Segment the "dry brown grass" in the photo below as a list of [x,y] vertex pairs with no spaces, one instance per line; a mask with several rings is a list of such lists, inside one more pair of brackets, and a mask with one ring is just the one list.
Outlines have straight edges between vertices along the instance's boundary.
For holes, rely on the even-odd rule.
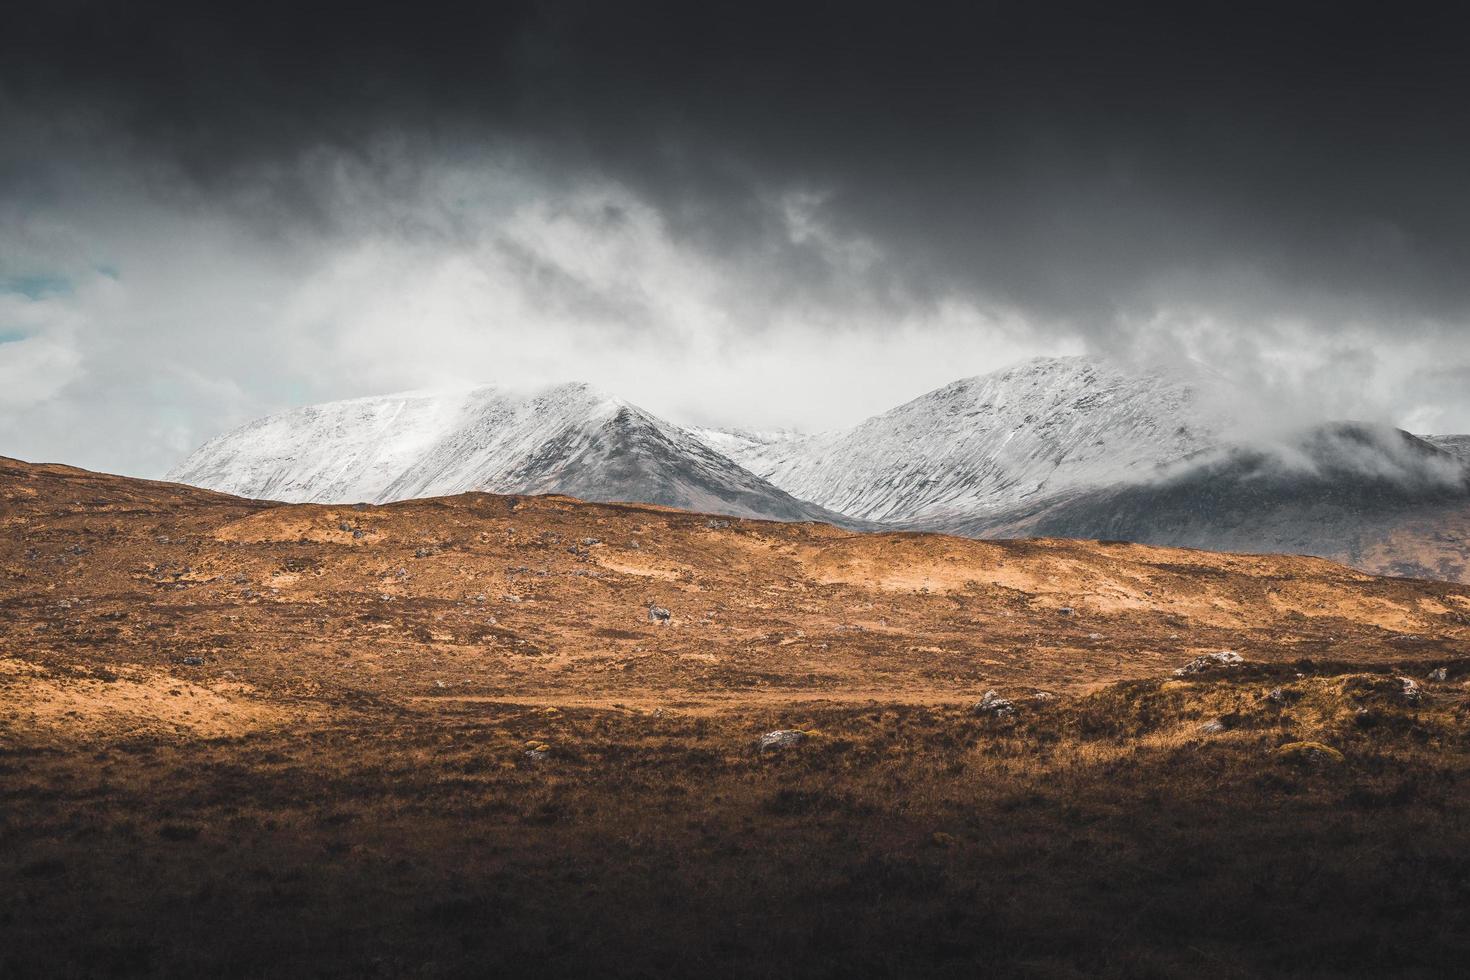
[[[5,975],[481,975],[502,970],[518,975],[975,975],[1452,975],[1470,951],[1470,805],[1464,777],[1470,756],[1464,683],[1427,684],[1424,703],[1407,705],[1393,673],[1257,667],[1202,681],[1139,680],[1045,702],[1019,698],[1015,717],[981,719],[962,709],[876,703],[858,708],[804,704],[718,716],[480,704],[225,739],[140,737],[89,747],[10,742],[0,759],[5,801],[0,850]],[[756,754],[755,737],[780,726],[817,733],[782,753]],[[1274,751],[1307,740],[1330,746],[1344,762],[1325,766]],[[1206,736],[1199,725],[1224,716],[1230,729]]]
[[[677,511],[475,496],[378,508],[286,508],[57,468],[7,464],[0,476],[0,648],[0,976],[849,976],[1440,976],[1457,974],[1470,951],[1470,670],[1465,586],[1366,577],[1331,563],[1068,542],[979,543],[913,535],[856,537],[829,528],[740,522],[721,529]],[[1169,668],[1222,646],[1242,650],[1247,666],[1178,679]],[[788,751],[756,753],[760,733],[792,727],[813,734]],[[1016,703],[1014,715],[977,717],[968,706],[992,686]],[[668,628],[645,621],[649,600],[675,610]],[[1400,674],[1423,686],[1412,702]]]

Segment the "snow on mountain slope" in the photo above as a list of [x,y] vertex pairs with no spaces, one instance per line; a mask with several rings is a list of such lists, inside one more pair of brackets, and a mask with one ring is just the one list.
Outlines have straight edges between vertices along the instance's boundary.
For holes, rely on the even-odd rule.
[[624,401],[582,384],[564,384],[523,395],[494,385],[447,392],[412,392],[313,405],[260,419],[206,443],[168,475],[171,480],[248,497],[298,502],[381,502],[478,490],[505,493],[564,493],[590,500],[644,502],[722,514],[792,520],[840,520],[839,516],[788,495],[676,427]]
[[856,518],[933,527],[963,516],[1005,508],[1071,487],[1104,485],[1140,475],[1217,443],[1219,424],[1199,408],[1200,390],[1210,379],[1130,374],[1108,364],[1083,357],[1035,358],[1003,371],[957,381],[844,431],[807,436],[698,430],[699,438],[788,492]]
[[774,470],[794,454],[806,451],[821,437],[786,429],[760,431],[740,429],[723,429],[703,427],[686,427],[686,431],[706,445],[755,473]]

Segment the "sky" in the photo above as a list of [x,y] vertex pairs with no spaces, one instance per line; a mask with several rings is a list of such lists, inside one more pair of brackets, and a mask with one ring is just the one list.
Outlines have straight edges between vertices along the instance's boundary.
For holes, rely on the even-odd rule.
[[1470,66],[1448,5],[1317,3],[642,3],[115,3],[51,0],[8,13],[0,56],[0,454],[158,477],[206,438],[262,414],[315,401],[445,385],[590,381],[670,419],[694,424],[821,429],[848,425],[948,382],[1037,355],[1089,353],[1124,360],[1201,362],[1293,418],[1374,418],[1422,432],[1470,431]]

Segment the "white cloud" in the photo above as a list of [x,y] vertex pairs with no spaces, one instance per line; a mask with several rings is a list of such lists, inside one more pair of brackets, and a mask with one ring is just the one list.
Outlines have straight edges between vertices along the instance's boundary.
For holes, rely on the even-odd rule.
[[[765,200],[774,237],[765,252],[694,244],[677,234],[654,205],[607,181],[542,175],[507,158],[487,157],[449,167],[419,168],[404,147],[389,146],[369,167],[322,154],[302,164],[320,213],[297,222],[254,213],[256,194],[244,191],[209,204],[161,198],[147,188],[89,178],[6,222],[0,236],[0,267],[64,277],[73,289],[38,299],[0,292],[0,328],[25,338],[0,345],[0,453],[158,476],[201,440],[256,415],[311,401],[401,389],[487,381],[528,385],[575,379],[590,381],[674,419],[705,424],[818,429],[846,425],[948,382],[1035,354],[1078,352],[1103,330],[1071,331],[967,295],[903,297],[884,284],[882,244],[837,233],[823,219],[823,195],[809,191],[774,191]],[[1470,350],[1428,342],[1384,351],[1372,330],[1344,330],[1330,341],[1310,325],[1229,316],[1161,288],[1158,312],[1146,318],[1117,317],[1118,354],[1157,350],[1223,365],[1294,412],[1434,421],[1437,428],[1470,428],[1470,400],[1451,383],[1405,388],[1430,365],[1470,364]]]
[[78,336],[85,325],[81,316],[68,302],[51,297],[34,298],[18,292],[0,293],[0,408],[9,413],[19,413],[55,398],[83,374],[82,355],[78,347]]

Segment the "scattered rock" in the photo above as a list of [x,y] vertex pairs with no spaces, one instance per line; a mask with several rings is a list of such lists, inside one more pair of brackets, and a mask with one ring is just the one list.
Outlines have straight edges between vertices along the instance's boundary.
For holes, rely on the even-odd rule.
[[1180,677],[1195,675],[1219,668],[1235,667],[1244,663],[1244,658],[1234,651],[1227,650],[1205,655],[1195,658],[1173,672],[1173,676]]
[[996,717],[1007,716],[1014,713],[1014,705],[1012,701],[1002,697],[994,690],[988,690],[973,707],[973,712],[978,715],[986,715]]
[[542,761],[550,757],[552,748],[547,742],[534,739],[526,741],[524,755],[533,761]]
[[776,730],[763,735],[758,739],[756,747],[759,752],[777,751],[793,747],[806,741],[809,737],[806,732],[799,730]]
[[1069,616],[1073,615],[1074,611],[1073,607],[1065,606],[1059,608],[1057,611],[1060,616]]
[[600,539],[595,537],[586,537],[582,539],[581,544],[586,547],[591,547],[601,543]]
[[1319,742],[1311,741],[1302,741],[1285,744],[1277,748],[1274,753],[1276,757],[1286,762],[1318,768],[1343,763],[1345,759],[1342,753],[1336,749]]
[[710,529],[724,529],[731,526],[731,522],[727,520],[712,519],[706,521],[705,526]]
[[671,612],[667,609],[655,604],[650,604],[648,611],[648,620],[655,623],[666,624],[671,620]]
[[180,663],[186,666],[201,666],[205,663],[202,657],[194,656],[188,656],[181,658]]
[[1432,681],[1441,682],[1448,681],[1449,673],[1448,667],[1441,666],[1431,671],[1428,675],[1428,679]]

